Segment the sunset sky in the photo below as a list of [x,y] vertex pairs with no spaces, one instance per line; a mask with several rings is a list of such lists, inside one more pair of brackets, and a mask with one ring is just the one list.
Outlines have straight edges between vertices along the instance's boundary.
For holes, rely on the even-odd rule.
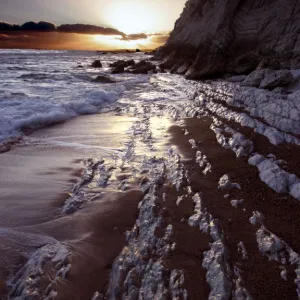
[[137,47],[145,49],[155,48],[162,44],[166,39],[166,34],[173,29],[176,20],[182,11],[186,0],[53,0],[49,1],[43,0],[1,0],[0,5],[0,20],[7,23],[22,24],[28,21],[45,21],[53,23],[57,25],[66,24],[88,24],[117,29],[119,31],[128,35],[140,33],[145,33],[149,36],[140,39],[136,38],[132,39],[119,36],[110,36],[69,33],[71,34],[53,32],[51,33],[25,33],[27,32],[8,34],[4,32],[0,32],[0,47],[19,47],[24,48],[28,47],[51,48],[92,49],[132,49]]

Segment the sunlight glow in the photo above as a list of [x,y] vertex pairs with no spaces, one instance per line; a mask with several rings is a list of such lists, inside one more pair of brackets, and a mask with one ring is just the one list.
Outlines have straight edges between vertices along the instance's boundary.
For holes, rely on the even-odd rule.
[[151,41],[148,39],[128,40],[124,40],[120,39],[123,37],[119,36],[113,36],[95,35],[91,35],[92,42],[96,43],[100,45],[109,45],[110,50],[111,49],[134,49],[138,48],[145,49],[149,49],[151,46]]
[[127,34],[146,32],[152,31],[155,26],[155,12],[150,9],[146,4],[140,1],[132,0],[133,1],[119,2],[111,2],[105,9],[110,21],[112,27],[116,28],[121,31]]

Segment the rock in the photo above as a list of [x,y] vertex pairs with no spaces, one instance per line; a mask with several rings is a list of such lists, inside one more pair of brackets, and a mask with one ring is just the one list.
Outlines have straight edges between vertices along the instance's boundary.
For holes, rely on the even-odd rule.
[[136,49],[136,52],[141,52],[141,50],[140,49]]
[[256,69],[258,70],[265,69],[271,69],[276,70],[280,69],[280,64],[279,60],[273,59],[263,59],[259,64]]
[[300,200],[300,181],[296,181],[296,183],[295,183],[291,186],[290,193],[293,197],[299,200]]
[[300,67],[300,2],[296,0],[274,0],[270,1],[264,0],[259,1],[247,0],[230,0],[226,1],[220,0],[188,0],[183,12],[178,20],[166,44],[157,51],[156,57],[162,58],[162,67],[168,69],[175,73],[183,73],[189,78],[198,78],[217,77],[226,73],[243,74],[248,74],[256,69],[283,69],[290,68],[295,69]]
[[148,74],[148,72],[157,72],[156,70],[156,66],[150,62],[148,61],[145,60],[141,61],[130,68],[129,71],[135,74]]
[[104,300],[105,298],[102,293],[101,295],[99,292],[96,292],[93,296],[91,300]]
[[[118,68],[116,71],[119,73],[125,72],[124,71],[124,69],[128,67],[134,66],[135,65],[135,61],[132,59],[130,60],[118,60],[114,62],[109,65],[110,67],[115,69]],[[123,67],[123,71],[121,71],[122,69]]]
[[10,144],[8,143],[0,143],[0,153],[4,153],[9,151],[11,148]]
[[4,280],[0,280],[0,295],[3,295],[7,293],[8,292],[8,288],[7,284]]
[[264,215],[258,211],[253,211],[253,213],[252,217],[249,218],[250,223],[253,225],[261,224],[265,219]]
[[263,79],[264,79],[265,73],[266,70],[262,69],[264,70],[256,70],[249,74],[243,82],[243,85],[247,86],[258,87],[259,87]]
[[279,70],[275,71],[271,70],[265,70],[264,77],[260,84],[260,88],[268,89],[272,89],[278,87],[288,86],[294,82],[294,78],[292,74],[289,70]]
[[102,68],[102,65],[100,60],[95,60],[92,64],[91,66],[94,68]]
[[136,65],[135,64],[135,61],[133,60],[126,60],[128,61],[122,60],[118,60],[118,61],[111,63],[109,66],[113,68],[117,67],[121,67],[126,68],[132,66]]
[[81,65],[77,65],[77,68],[83,68],[83,66]]
[[272,89],[274,88],[287,86],[295,82],[293,75],[289,70],[279,70],[261,69],[257,69],[251,73],[247,76],[243,83],[243,85],[262,88],[265,89]]
[[97,76],[93,81],[93,82],[106,83],[113,83],[117,82],[113,79],[107,76],[101,75]]
[[231,200],[230,202],[233,207],[237,208],[243,204],[244,200],[242,199],[240,200]]
[[234,82],[241,82],[245,80],[247,76],[245,75],[238,75],[240,76],[235,76],[228,78],[228,81],[236,83]]
[[122,73],[126,70],[124,70],[124,66],[120,65],[115,67],[114,67],[111,72],[113,74],[117,74]]

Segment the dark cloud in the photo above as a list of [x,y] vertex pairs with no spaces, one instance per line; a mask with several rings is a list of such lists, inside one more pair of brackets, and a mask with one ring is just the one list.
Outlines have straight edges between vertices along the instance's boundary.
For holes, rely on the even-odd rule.
[[28,22],[27,22],[22,25],[11,24],[9,23],[4,22],[0,22],[0,31],[5,32],[23,31],[27,31],[46,32],[44,31],[52,32],[56,30],[56,26],[55,24],[43,21],[37,23],[32,21]]
[[124,33],[119,31],[115,29],[98,26],[83,24],[65,24],[58,27],[57,26],[57,31],[60,32],[70,33],[87,34],[91,34],[110,35],[119,35],[124,36]]
[[41,21],[37,23],[31,21],[25,23],[21,26],[21,30],[28,31],[33,31],[42,32],[49,31],[47,32],[52,32],[56,30],[56,26],[55,24],[43,21]]
[[22,31],[46,32],[60,32],[67,33],[88,34],[112,35],[126,36],[123,32],[112,28],[107,28],[99,26],[90,25],[84,24],[64,24],[57,27],[55,24],[43,21],[38,22],[38,23],[30,21],[25,23],[22,25],[11,24],[4,22],[0,22],[0,32],[4,32],[7,34],[11,33],[9,32]]
[[141,34],[137,34],[123,35],[121,39],[120,37],[120,40],[128,41],[135,40],[146,39],[149,37],[146,34],[142,33]]
[[5,22],[0,22],[0,32],[10,35],[16,32],[52,32],[65,33],[88,34],[110,35],[121,36],[117,39],[124,41],[133,41],[138,40],[145,39],[149,38],[153,43],[165,43],[169,35],[160,33],[152,34],[148,35],[144,33],[136,34],[131,34],[127,35],[124,33],[116,29],[97,26],[85,24],[64,24],[57,27],[55,24],[43,21],[37,23],[32,21],[24,23],[23,25],[10,24]]
[[20,25],[12,24],[4,22],[1,22],[0,20],[0,31],[19,31],[21,30],[21,26]]

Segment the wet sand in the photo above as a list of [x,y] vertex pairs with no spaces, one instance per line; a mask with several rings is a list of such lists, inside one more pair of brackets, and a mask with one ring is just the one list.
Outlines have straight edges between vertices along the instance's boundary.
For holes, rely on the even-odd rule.
[[[256,210],[262,212],[266,219],[264,223],[268,229],[287,242],[296,252],[300,251],[300,240],[297,232],[300,225],[299,218],[300,205],[298,201],[287,195],[277,194],[260,181],[257,170],[248,164],[247,159],[237,159],[233,152],[223,148],[217,143],[215,133],[208,128],[212,122],[212,118],[188,119],[183,120],[182,126],[174,126],[169,129],[173,137],[171,142],[178,146],[179,150],[187,159],[195,156],[197,150],[202,151],[207,157],[212,166],[212,172],[205,176],[191,162],[189,169],[191,173],[191,185],[194,191],[203,192],[203,198],[208,211],[220,221],[226,237],[226,244],[229,248],[232,267],[237,264],[241,270],[245,285],[254,299],[297,299],[294,278],[293,267],[287,266],[288,274],[288,281],[281,280],[279,268],[280,264],[271,262],[259,253],[256,240],[256,232],[259,226],[250,224],[249,219]],[[225,174],[230,174],[232,181],[241,184],[241,190],[221,191],[217,189],[219,178]],[[238,252],[237,244],[242,240],[248,253],[249,260],[244,260]],[[243,208],[234,208],[230,203],[230,199],[244,199]],[[189,142],[191,138],[201,142],[198,148],[193,150]],[[184,135],[182,128],[188,129],[189,135]],[[230,194],[229,199],[224,198],[225,194]],[[261,150],[262,145],[258,144],[257,149]],[[285,155],[286,151],[281,153]]]
[[64,123],[39,130],[24,138],[23,143],[15,145],[14,149],[0,155],[0,187],[1,191],[0,200],[0,227],[16,227],[28,225],[32,225],[51,220],[56,213],[57,207],[49,203],[58,204],[62,202],[76,180],[80,177],[83,166],[82,161],[87,158],[100,157],[104,155],[112,155],[120,149],[127,140],[126,132],[132,122],[132,118],[116,116],[109,113],[89,116],[82,116]]
[[[1,238],[1,282],[23,265],[32,252],[54,239],[67,245],[71,252],[68,260],[72,266],[66,281],[59,280],[51,286],[59,293],[56,299],[90,299],[96,290],[105,293],[112,264],[126,243],[125,233],[133,227],[138,213],[138,204],[144,196],[138,186],[142,177],[134,177],[131,169],[126,163],[119,169],[113,172],[107,187],[101,188],[96,185],[97,178],[85,188],[93,196],[93,200],[78,211],[70,215],[61,215],[61,208],[70,196],[73,186],[81,177],[85,166],[83,162],[88,158],[104,158],[108,164],[114,164],[118,157],[128,154],[126,148],[132,137],[132,124],[137,119],[130,114],[108,113],[90,116],[82,116],[64,123],[36,131],[26,137],[10,151],[0,155],[4,168],[0,180],[4,193],[0,197],[0,204],[7,211],[1,210],[4,216],[0,222],[0,226],[6,231]],[[150,152],[160,155],[166,153],[168,120],[154,117],[150,122],[155,149],[150,144]],[[55,276],[55,266],[47,262],[43,267],[46,271],[39,284],[39,289],[44,291]],[[132,162],[133,167],[143,159],[147,146],[138,134],[135,143],[135,156]],[[128,191],[118,191],[118,185],[124,181],[128,180]],[[14,200],[14,207],[6,205]],[[31,242],[23,244],[24,237]],[[6,293],[6,288],[3,284],[2,293]],[[32,238],[37,238],[36,242],[31,244]],[[8,250],[19,245],[13,252]],[[144,126],[143,122],[138,122],[138,126]],[[13,240],[10,230],[13,229]]]
[[0,200],[0,280],[4,281],[20,267],[32,251],[45,244],[52,238],[62,241],[73,239],[81,239],[87,231],[80,222],[87,222],[90,215],[80,216],[78,221],[73,217],[61,217],[61,206],[69,196],[74,183],[78,181],[84,167],[83,160],[89,158],[106,156],[110,157],[119,152],[127,140],[127,130],[131,126],[133,118],[124,116],[116,116],[113,112],[103,114],[78,117],[67,122],[39,130],[25,137],[21,143],[15,145],[11,151],[0,154],[0,187],[1,191]]

